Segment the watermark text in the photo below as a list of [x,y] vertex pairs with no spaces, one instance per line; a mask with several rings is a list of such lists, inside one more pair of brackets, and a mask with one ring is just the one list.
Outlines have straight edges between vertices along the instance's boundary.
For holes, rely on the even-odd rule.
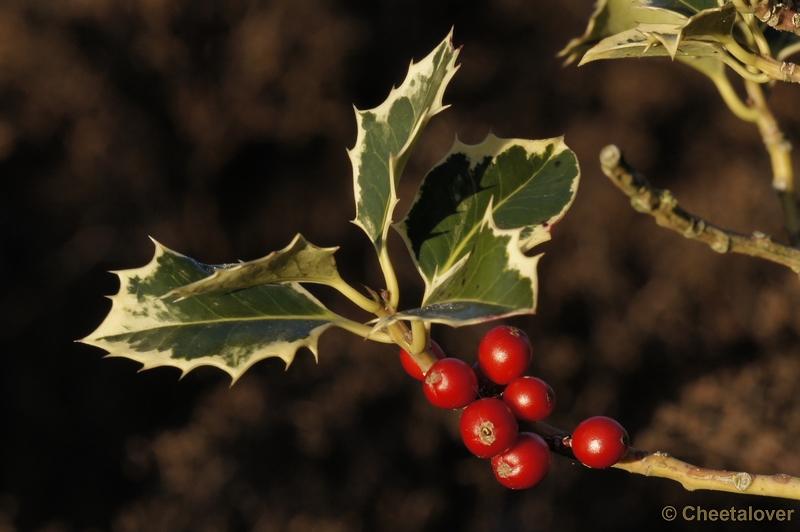
[[761,509],[750,506],[743,508],[734,506],[724,509],[709,509],[698,506],[684,506],[681,511],[671,506],[667,506],[662,509],[662,517],[667,521],[673,521],[679,516],[685,521],[734,521],[757,522],[781,522],[792,521],[795,516],[795,509]]

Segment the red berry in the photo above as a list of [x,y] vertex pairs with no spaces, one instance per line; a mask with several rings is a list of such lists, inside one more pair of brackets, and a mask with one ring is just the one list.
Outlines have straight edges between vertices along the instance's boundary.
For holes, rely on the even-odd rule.
[[478,347],[478,361],[480,369],[489,379],[498,384],[507,384],[516,378],[522,376],[530,363],[532,356],[532,346],[526,334],[518,328],[504,325],[496,327],[488,332],[483,338]]
[[466,447],[475,455],[482,458],[489,458],[505,451],[515,442],[518,432],[517,422],[512,412],[503,401],[493,398],[484,398],[471,403],[462,413],[460,421],[460,431]]
[[497,480],[506,487],[513,489],[526,489],[538,484],[547,474],[550,468],[551,458],[549,447],[542,437],[536,434],[525,432],[519,434],[515,444],[504,453],[495,456],[490,460]]
[[[401,348],[400,351],[400,361],[407,373],[417,380],[423,381],[425,378],[420,368],[410,354]],[[435,341],[431,340],[431,351],[438,361],[447,357],[439,345]]]
[[478,383],[474,372],[468,364],[457,358],[445,358],[434,363],[428,371],[423,386],[426,397],[432,404],[440,408],[451,409],[461,408],[471,403],[477,395]]
[[580,462],[589,467],[598,469],[610,467],[617,463],[627,452],[629,441],[627,432],[616,420],[603,416],[596,416],[585,420],[577,426],[572,435],[571,444],[574,455]]
[[551,387],[543,380],[530,376],[524,376],[511,381],[506,387],[502,397],[504,401],[519,420],[533,422],[546,418],[554,409],[556,402],[555,394]]

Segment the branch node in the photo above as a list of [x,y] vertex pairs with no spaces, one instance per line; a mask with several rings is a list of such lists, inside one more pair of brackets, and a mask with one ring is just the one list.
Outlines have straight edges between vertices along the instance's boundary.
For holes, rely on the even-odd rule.
[[727,253],[731,250],[732,244],[731,237],[723,233],[720,238],[710,243],[712,250],[716,252],[722,254]]
[[753,480],[751,475],[745,472],[735,474],[732,481],[735,487],[739,490],[745,492],[751,485]]
[[792,63],[784,61],[781,65],[779,70],[783,75],[783,82],[791,82],[793,77],[793,73],[795,69],[796,65]]
[[622,155],[620,150],[617,146],[612,144],[603,148],[600,153],[600,162],[603,169],[610,169],[619,166]]
[[638,212],[648,214],[646,213],[651,213],[654,209],[658,207],[658,203],[652,204],[648,201],[649,197],[645,195],[638,195],[631,198],[630,202],[632,207]]

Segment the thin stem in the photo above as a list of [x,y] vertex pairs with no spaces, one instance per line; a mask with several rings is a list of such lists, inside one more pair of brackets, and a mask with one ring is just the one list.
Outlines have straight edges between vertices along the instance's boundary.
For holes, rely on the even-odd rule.
[[[382,332],[390,337],[391,341],[395,343],[410,354],[421,370],[424,376],[432,365],[438,360],[432,352],[428,338],[428,332],[424,322],[420,321],[412,321],[413,333],[403,321],[397,321],[387,326]],[[394,310],[382,308],[375,314],[380,318],[394,314]],[[423,343],[423,347],[415,351],[415,341],[420,341],[420,338]],[[421,333],[416,330],[421,328]]]
[[718,76],[708,76],[715,85],[726,104],[735,115],[741,119],[748,122],[755,122],[758,118],[758,113],[742,101],[734,89],[727,76],[724,73]]
[[392,310],[397,309],[399,302],[399,286],[396,274],[393,265],[389,256],[387,246],[384,244],[381,249],[378,256],[380,265],[383,273],[389,298],[387,302],[387,307]]
[[749,6],[745,5],[743,0],[734,0],[733,3],[737,8],[740,16],[744,22],[749,32],[743,32],[748,39],[750,45],[755,44],[760,54],[767,56],[771,55],[769,44],[759,26]]
[[745,65],[750,66],[755,66],[755,63],[758,56],[745,49],[730,35],[716,35],[716,37],[724,46],[727,51],[735,58]]
[[[800,69],[794,63],[777,60],[771,57],[761,56],[756,56],[753,66],[762,72],[771,79],[787,82],[800,83]],[[760,82],[757,79],[752,81]]]
[[754,110],[759,114],[756,122],[767,150],[770,156],[773,173],[772,185],[779,196],[784,214],[784,223],[791,245],[797,245],[800,240],[800,214],[798,210],[791,157],[791,145],[785,138],[767,103],[763,90],[759,85],[744,82]]
[[732,2],[737,9],[741,14],[752,13],[752,8],[742,0],[732,0]]
[[646,179],[625,161],[619,148],[611,144],[602,150],[600,156],[601,168],[607,177],[630,198],[631,204],[635,210],[653,216],[659,225],[672,229],[691,239],[695,239],[707,244],[715,251],[721,253],[734,252],[762,258],[788,267],[800,274],[800,250],[777,241],[762,233],[758,232],[748,235],[740,234],[717,227],[679,207],[676,199],[669,191],[654,189]]
[[[716,470],[698,467],[679,460],[661,452],[652,453],[630,447],[625,457],[613,467],[644,476],[665,478],[679,482],[687,491],[704,490],[722,491],[734,493],[800,500],[800,478],[782,474],[768,476],[747,473]],[[570,433],[537,421],[533,424],[532,431],[543,437],[547,442],[552,452],[562,455],[574,460],[574,456],[568,442]]]
[[776,78],[772,77],[765,73],[756,74],[752,72],[746,67],[736,62],[725,63],[741,77],[746,80],[758,83],[766,83]]
[[373,332],[372,328],[367,325],[350,320],[345,318],[335,321],[336,326],[359,336],[363,338],[373,340],[382,343],[395,343],[395,340],[388,334],[384,332]]
[[[793,63],[779,61],[767,55],[754,54],[742,47],[731,35],[717,35],[716,38],[735,59],[741,62],[744,66],[734,63],[726,63],[738,74],[746,80],[758,83],[764,83],[771,80],[800,83],[800,69]],[[761,73],[751,72],[745,67],[751,67]]]
[[410,346],[412,355],[419,353],[428,348],[429,344],[428,333],[425,326],[425,322],[418,320],[411,321],[412,342]]
[[338,290],[342,294],[364,310],[371,313],[376,313],[381,306],[379,302],[365,296],[351,286],[339,277],[336,281],[328,283],[334,288]]

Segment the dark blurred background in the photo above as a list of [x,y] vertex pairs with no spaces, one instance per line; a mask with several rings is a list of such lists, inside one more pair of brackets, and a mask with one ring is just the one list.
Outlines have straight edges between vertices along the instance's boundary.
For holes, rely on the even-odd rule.
[[[500,137],[545,138],[562,135],[581,160],[582,180],[574,206],[541,249],[539,314],[507,321],[528,331],[536,353],[531,371],[553,385],[559,402],[550,424],[569,430],[589,415],[612,415],[626,426],[636,447],[665,451],[705,467],[800,475],[800,310],[798,277],[787,269],[748,257],[719,255],[638,215],[598,169],[597,154],[606,143],[617,143],[656,186],[670,188],[686,208],[725,228],[783,236],[780,208],[770,185],[770,163],[755,128],[732,117],[706,80],[681,64],[658,60],[626,60],[563,68],[555,53],[582,31],[592,10],[592,0],[533,1],[247,0],[4,0],[0,5],[0,214],[2,245],[0,412],[0,532],[341,531],[718,530],[724,523],[667,523],[660,518],[663,505],[797,509],[798,503],[719,493],[685,491],[676,483],[617,471],[593,471],[556,456],[546,481],[526,492],[511,492],[495,482],[488,462],[470,456],[457,435],[457,415],[428,406],[417,383],[402,372],[395,349],[330,329],[321,339],[319,364],[304,350],[287,371],[279,360],[261,361],[231,388],[227,374],[205,367],[180,380],[177,369],[163,368],[137,374],[140,365],[125,359],[102,359],[103,351],[73,342],[100,324],[119,285],[108,271],[142,266],[154,252],[148,236],[208,264],[253,259],[285,246],[298,231],[319,246],[341,245],[336,260],[349,283],[382,287],[371,244],[354,224],[351,171],[345,148],[353,147],[356,131],[352,106],[374,108],[404,77],[410,58],[421,59],[454,27],[462,65],[444,98],[451,108],[432,120],[406,170],[397,220],[427,169],[447,152],[455,136],[476,144],[491,130]],[[455,330],[435,326],[433,334],[449,354],[472,362],[485,325]],[[798,87],[778,85],[772,94],[776,112],[790,139],[800,139]],[[422,285],[407,257],[398,259],[405,307],[419,301]],[[332,309],[365,319],[326,290],[314,290]],[[399,238],[392,238],[393,250],[406,257]]]

